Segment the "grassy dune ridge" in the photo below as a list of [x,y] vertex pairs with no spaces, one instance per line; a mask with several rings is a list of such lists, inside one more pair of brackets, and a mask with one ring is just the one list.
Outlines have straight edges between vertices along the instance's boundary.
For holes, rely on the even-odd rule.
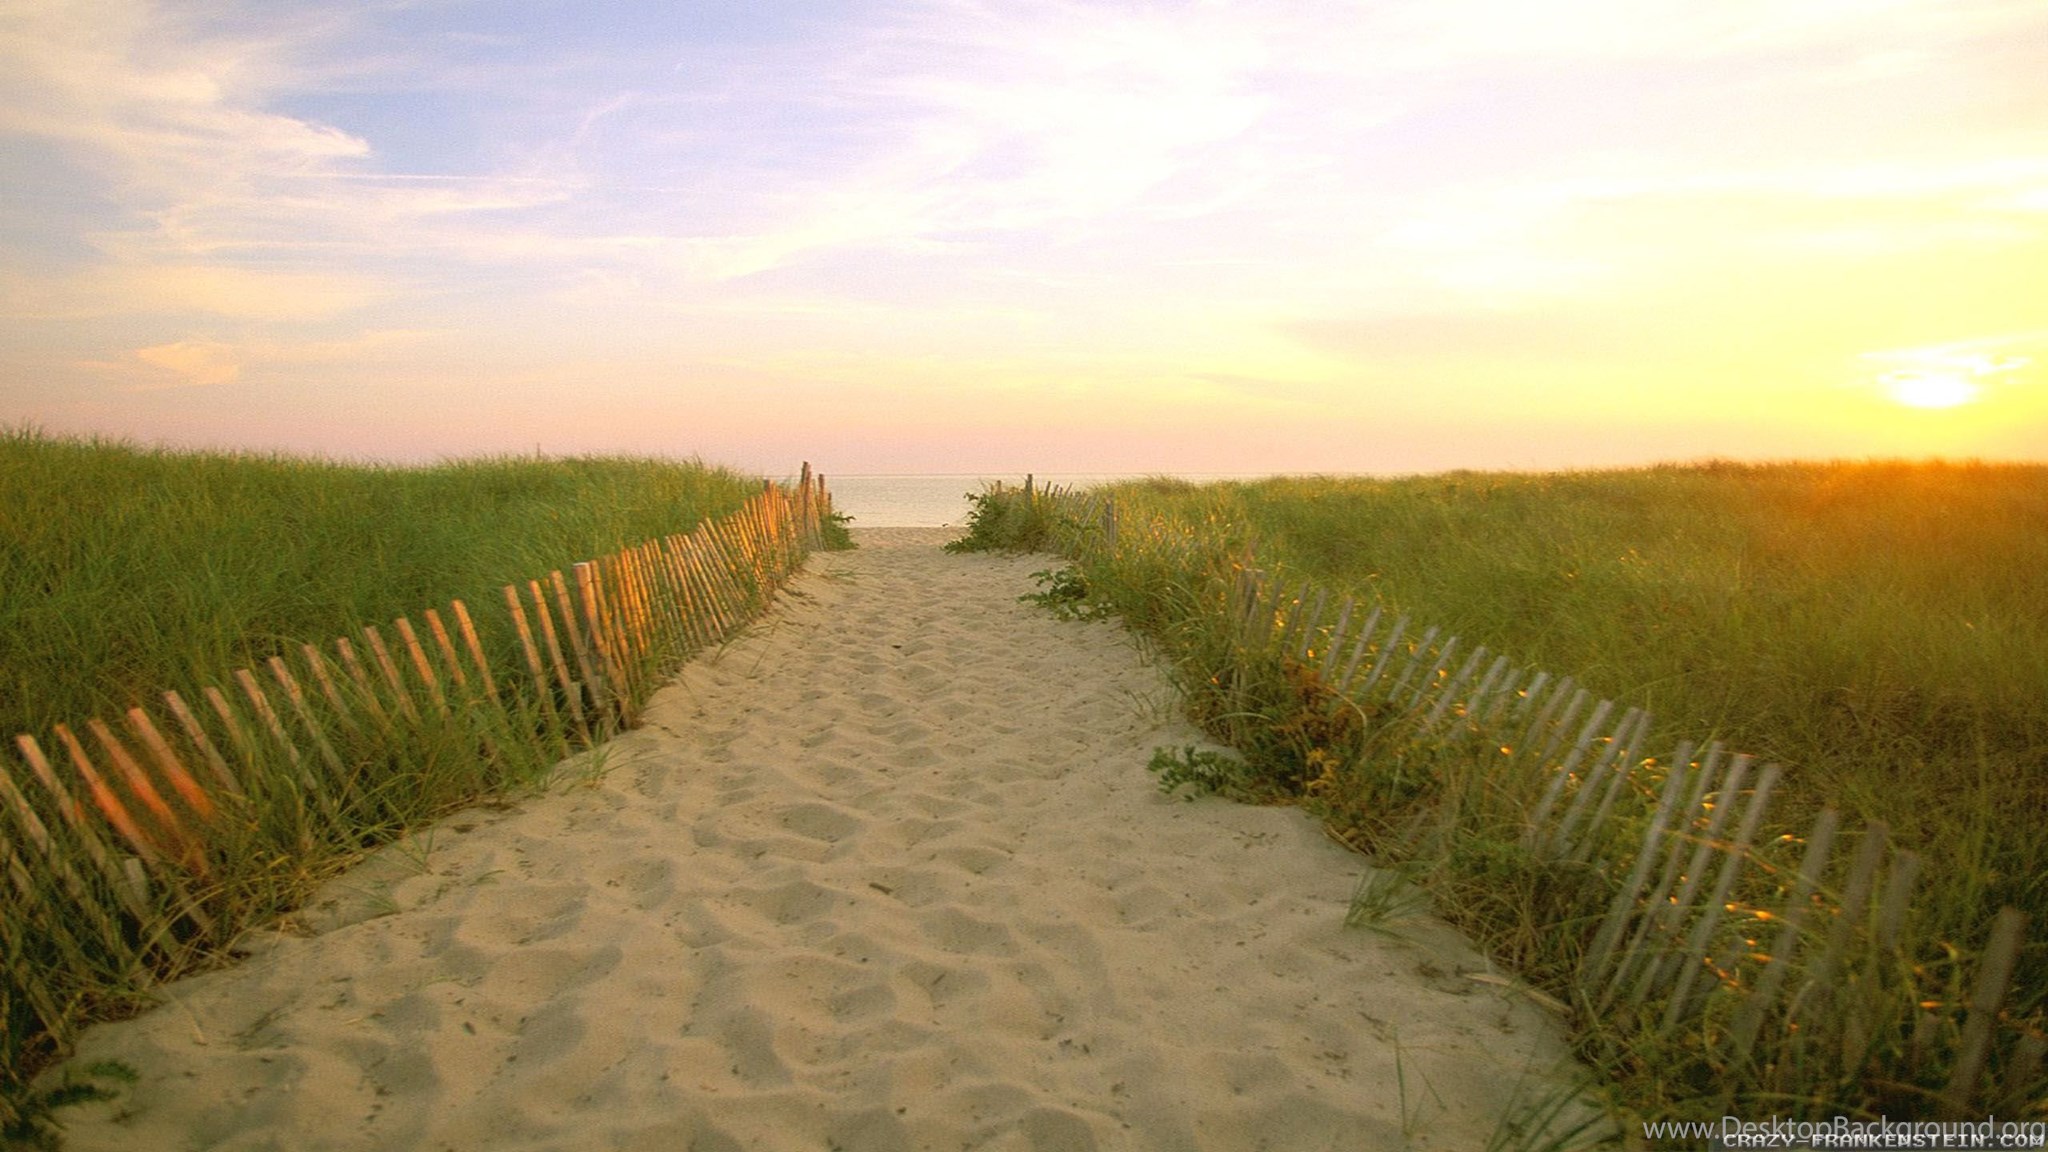
[[[1352,915],[1368,925],[1399,914],[1401,877],[1422,884],[1440,911],[1569,1007],[1580,1052],[1637,1116],[1709,1120],[1729,1114],[1926,1118],[1958,1112],[2047,1119],[2048,863],[2038,831],[2048,783],[2048,467],[1965,464],[1712,464],[1562,475],[1457,474],[1389,480],[1305,478],[1199,485],[1158,478],[1030,499],[1021,490],[984,494],[957,549],[1043,547],[1075,561],[1034,598],[1070,615],[1113,610],[1154,641],[1196,721],[1242,760],[1161,752],[1161,783],[1263,802],[1298,803],[1392,871],[1361,891]],[[1593,854],[1560,858],[1529,840],[1550,768],[1517,759],[1513,733],[1466,721],[1431,730],[1380,686],[1341,697],[1312,650],[1301,662],[1252,638],[1235,590],[1253,580],[1302,598],[1306,586],[1414,621],[1398,645],[1382,627],[1374,652],[1407,651],[1426,624],[1531,668],[1573,676],[1596,696],[1650,709],[1657,722],[1636,753],[1650,755]],[[1614,1001],[1596,929],[1616,906],[1680,740],[1717,741],[1788,769],[1742,872],[1727,900],[1696,905],[1726,910],[1708,985],[1725,990],[1674,1030],[1660,993]],[[1781,1001],[1761,1000],[1754,1033],[1740,1020],[1780,942],[1805,833],[1824,804],[1841,809],[1851,845],[1883,844],[1860,827],[1874,817],[1925,864],[1897,934],[1841,907],[1849,854],[1839,836]],[[2032,916],[1981,1076],[1963,1071],[1990,928],[2007,904]],[[1717,793],[1673,843],[1725,844],[1706,816],[1744,803]],[[1101,521],[1107,497],[1119,526],[1114,549]],[[1960,1104],[1948,1086],[1958,1076],[1976,1086]]]
[[700,463],[628,458],[481,458],[418,468],[367,466],[277,455],[174,451],[16,430],[0,433],[0,646],[0,737],[117,711],[167,688],[189,686],[297,647],[458,597],[493,598],[502,584],[677,530],[738,507],[761,481]]
[[1143,482],[1111,489],[1124,503],[1235,527],[1285,567],[1335,589],[1359,594],[1532,665],[1575,675],[1600,695],[1648,709],[1657,718],[1655,748],[1714,737],[1792,770],[1790,796],[1888,820],[1902,838],[1939,855],[1972,909],[2014,903],[2048,926],[2048,851],[2019,813],[2048,814],[2048,467],[1889,462],[1865,464],[1725,464],[1542,475],[1463,473],[1391,480],[1291,479],[1195,486]]
[[[518,642],[491,609],[501,588],[732,512],[760,489],[760,481],[701,464],[629,459],[490,459],[415,469],[353,466],[272,456],[172,452],[18,432],[0,436],[0,712],[7,738],[24,731],[48,742],[50,725],[112,720],[134,703],[156,710],[161,690],[227,683],[230,672],[280,654],[307,672],[297,647],[462,599],[478,607],[486,663],[510,686]],[[53,1109],[86,1083],[35,1092],[26,1078],[57,1055],[82,1021],[146,1004],[154,982],[215,961],[243,930],[296,906],[323,879],[365,850],[478,798],[532,785],[585,740],[603,740],[615,714],[575,720],[545,691],[454,691],[402,714],[345,682],[353,714],[310,700],[307,723],[324,725],[320,757],[288,757],[274,744],[242,744],[233,789],[214,793],[211,815],[185,798],[186,822],[207,834],[183,878],[159,872],[141,893],[114,882],[64,829],[67,816],[8,749],[9,809],[0,810],[8,889],[0,911],[0,1143],[52,1144]],[[629,667],[621,695],[642,691],[662,669]],[[731,595],[762,599],[751,567],[730,586]],[[46,828],[59,831],[55,855],[44,845]],[[215,728],[214,740],[234,745],[232,730]],[[17,811],[25,794],[40,820]]]

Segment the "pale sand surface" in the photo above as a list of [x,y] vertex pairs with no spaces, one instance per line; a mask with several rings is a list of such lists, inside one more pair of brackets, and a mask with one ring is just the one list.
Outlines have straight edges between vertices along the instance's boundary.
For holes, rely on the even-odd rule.
[[70,1149],[697,1149],[1479,1149],[1519,1084],[1558,1067],[1563,1050],[1543,1009],[1484,975],[1488,965],[1439,923],[1408,923],[1402,940],[1340,924],[1363,861],[1326,840],[1301,812],[1164,798],[1144,768],[1153,747],[1200,742],[1174,713],[1167,685],[1116,624],[1063,622],[1016,600],[1050,559],[943,555],[944,530],[865,530],[859,551],[816,556],[769,619],[656,695],[644,726],[610,745],[603,774],[510,807],[462,813],[338,880],[302,918],[317,934],[266,933],[247,962],[172,985],[165,1008],[87,1033],[82,1058],[126,1060],[143,1078],[123,1101],[72,1112]]

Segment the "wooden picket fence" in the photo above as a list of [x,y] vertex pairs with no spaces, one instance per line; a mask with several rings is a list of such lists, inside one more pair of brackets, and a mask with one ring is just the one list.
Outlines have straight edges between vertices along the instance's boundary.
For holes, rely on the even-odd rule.
[[[1520,848],[1531,866],[1578,878],[1603,899],[1583,923],[1592,930],[1571,976],[1578,1012],[1702,1044],[1731,1096],[1744,1087],[1765,1097],[1780,1085],[1886,1080],[1933,1115],[2016,1116],[2042,1104],[2045,1042],[2037,1022],[2007,1018],[2006,1006],[2028,925],[2025,913],[2004,907],[1974,958],[1924,934],[1915,924],[1914,893],[1929,864],[1893,841],[1882,821],[1846,831],[1835,807],[1822,808],[1803,837],[1763,833],[1783,770],[1714,744],[1681,743],[1663,759],[1645,747],[1651,716],[1598,699],[1568,676],[1559,677],[1306,581],[1277,582],[1246,555],[1222,564],[1205,528],[1154,518],[1127,524],[1107,497],[1027,484],[1020,498],[1050,504],[1062,553],[1097,571],[1174,574],[1180,588],[1214,583],[1206,611],[1222,614],[1238,668],[1277,663],[1306,674],[1398,740],[1470,750],[1466,811],[1440,815],[1522,828]],[[1418,845],[1432,829],[1409,829]]]
[[807,463],[793,489],[769,483],[737,511],[680,533],[502,588],[502,602],[473,609],[460,600],[333,640],[329,650],[311,644],[202,688],[196,701],[174,690],[161,693],[161,708],[137,705],[120,718],[53,727],[54,749],[31,733],[14,738],[19,764],[0,760],[0,864],[8,897],[0,923],[0,963],[4,963],[8,1078],[34,1047],[61,1043],[93,981],[141,987],[231,943],[235,880],[223,875],[224,860],[346,852],[389,830],[390,794],[405,789],[423,758],[461,761],[443,808],[543,773],[548,765],[631,725],[657,682],[694,653],[722,642],[766,608],[777,590],[820,542],[832,499]]

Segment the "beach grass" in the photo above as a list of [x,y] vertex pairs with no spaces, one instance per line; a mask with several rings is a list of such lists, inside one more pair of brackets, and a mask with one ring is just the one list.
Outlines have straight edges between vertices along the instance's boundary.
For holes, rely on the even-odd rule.
[[1528,475],[1468,473],[1391,480],[1287,479],[1190,487],[1138,483],[1109,490],[1122,502],[1192,520],[1231,524],[1287,569],[1539,666],[1574,675],[1597,695],[1647,709],[1656,719],[1653,747],[1714,738],[1790,769],[1789,795],[1887,821],[1901,838],[1939,853],[1956,876],[1955,905],[1972,910],[2012,903],[2048,925],[2048,845],[2013,816],[2048,811],[2048,468],[1982,464],[1713,464],[1626,471]]
[[7,509],[7,545],[0,553],[0,733],[46,732],[52,724],[117,712],[170,688],[183,688],[329,638],[455,597],[494,598],[502,585],[639,541],[687,530],[703,518],[732,510],[760,487],[760,480],[696,462],[625,458],[485,457],[414,468],[364,465],[282,455],[175,451],[16,429],[0,433],[0,508]]
[[[1164,783],[1306,806],[1355,847],[1412,866],[1442,913],[1564,1000],[1610,892],[1611,878],[1531,860],[1518,842],[1533,795],[1487,766],[1500,759],[1484,740],[1418,740],[1376,701],[1342,704],[1314,674],[1281,658],[1247,663],[1214,586],[1246,567],[1410,618],[1583,683],[1596,695],[1651,712],[1650,750],[1715,740],[1786,767],[1780,798],[1759,836],[1782,875],[1788,853],[1823,806],[1840,808],[1847,828],[1875,818],[1925,860],[1908,942],[1868,954],[1854,979],[1886,992],[1891,1031],[1861,1036],[1855,1072],[1791,1035],[1758,1065],[1729,1069],[1700,1036],[1675,1038],[1638,1014],[1576,1005],[1580,1046],[1638,1115],[1714,1118],[1736,1104],[1807,1114],[1934,1116],[1945,1108],[1924,1020],[1960,1020],[1968,981],[2003,906],[2048,926],[2048,860],[2036,828],[2048,805],[2048,493],[2048,468],[1966,463],[1714,464],[1542,475],[1467,473],[1394,479],[1306,478],[1196,485],[1168,479],[1133,481],[1004,509],[990,524],[1043,524],[1077,564],[1061,583],[1115,609],[1161,648],[1196,722],[1240,751],[1243,765],[1165,764]],[[2048,956],[2038,943],[2022,949],[2000,1026],[2038,1038],[2048,989]],[[2003,1116],[2045,1108],[2037,1039],[1985,1075]],[[1113,500],[1125,546],[1107,552],[1098,509]],[[970,528],[965,547],[1002,547],[1003,533]]]
[[[17,430],[0,436],[0,506],[9,510],[0,564],[0,723],[42,741],[110,738],[131,706],[155,710],[165,688],[201,701],[205,685],[236,687],[230,672],[283,658],[309,674],[305,647],[459,599],[487,605],[502,588],[645,540],[678,534],[741,506],[762,482],[701,463],[619,458],[491,458],[416,468],[364,466],[270,455],[180,452]],[[215,728],[215,739],[231,743],[238,771],[207,794],[179,796],[150,827],[157,843],[187,852],[184,879],[93,867],[110,849],[74,856],[33,851],[73,818],[66,805],[24,801],[44,793],[10,757],[8,799],[22,840],[4,844],[8,898],[0,938],[0,1142],[53,1139],[50,1111],[91,1086],[32,1087],[31,1079],[83,1021],[140,1007],[155,981],[217,961],[244,931],[296,906],[324,878],[374,846],[471,801],[536,784],[571,747],[560,700],[530,693],[487,693],[453,683],[399,716],[391,696],[336,672],[328,691],[293,703],[316,740],[319,758],[264,739],[252,716]],[[503,629],[483,635],[484,669],[516,666],[516,640]],[[205,827],[204,844],[186,841],[180,827]],[[655,669],[625,668],[638,685]]]

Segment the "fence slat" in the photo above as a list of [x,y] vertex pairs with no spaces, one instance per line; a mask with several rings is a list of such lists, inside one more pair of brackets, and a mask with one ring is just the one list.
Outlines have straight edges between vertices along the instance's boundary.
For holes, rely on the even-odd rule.
[[378,629],[373,625],[363,627],[362,632],[380,673],[393,698],[397,710],[408,720],[416,724],[421,722],[422,718],[399,672],[398,667]]
[[139,763],[104,721],[96,717],[87,721],[87,725],[106,756],[128,787],[129,793],[142,803],[162,836],[152,838],[161,847],[175,847],[175,853],[186,867],[204,871],[205,864],[194,839],[170,804],[157,789]]
[[554,624],[553,615],[539,580],[529,581],[529,589],[557,679],[580,733],[588,741],[590,733],[584,707],[582,683],[571,674]]
[[[1702,801],[1708,792],[1717,796],[1706,825],[1693,843],[1693,851],[1682,869],[1676,868],[1685,840],[1674,841],[1672,863],[1677,892],[1667,901],[1661,893],[1655,899],[1659,914],[1641,927],[1638,943],[1646,944],[1649,935],[1675,939],[1694,906],[1694,897],[1715,851],[1717,838],[1737,805],[1736,801],[1753,760],[1746,754],[1733,755],[1718,788],[1712,786],[1712,764],[1720,755],[1719,743],[1710,746],[1708,764],[1703,767],[1699,789]],[[1668,950],[1661,952],[1644,948],[1645,962],[1629,989],[1628,1004],[1639,1005],[1667,981],[1681,959],[1675,959]]]
[[179,693],[173,690],[164,692],[163,698],[189,740],[200,752],[216,782],[226,794],[239,798],[244,795],[243,789],[225,758],[214,744],[196,715]]
[[[1577,766],[1588,752],[1601,724],[1611,712],[1614,705],[1611,700],[1601,700],[1582,728],[1570,754],[1564,762],[1556,768],[1534,812],[1530,816],[1523,843],[1533,851],[1539,850],[1548,839],[1548,818],[1561,797]],[[1573,712],[1569,712],[1558,726],[1560,732],[1568,726]],[[1539,761],[1539,765],[1550,757],[1547,749]]]
[[490,663],[485,654],[477,630],[463,601],[455,598],[450,604],[467,649],[473,660],[485,694],[495,699],[498,695],[498,688],[490,668]]
[[162,862],[161,849],[143,829],[95,767],[87,752],[67,725],[57,723],[52,730],[66,749],[76,771],[85,784],[93,803],[142,860],[150,866],[159,866]]
[[291,739],[265,693],[248,669],[237,669],[233,676],[250,701],[259,721],[272,737],[292,765],[299,768],[302,782],[310,785],[310,780],[304,776],[302,755]]
[[466,691],[469,687],[469,679],[458,657],[450,635],[437,609],[429,608],[422,612],[448,673],[456,688]]
[[2000,910],[1979,964],[1978,977],[1972,992],[1953,1071],[1942,1097],[1942,1109],[1950,1119],[1959,1119],[1975,1114],[1974,1102],[1978,1083],[1987,1062],[1998,1013],[2008,992],[2028,921],[2026,914],[2008,905]]
[[547,691],[547,679],[530,626],[517,590],[514,585],[506,584],[502,590],[533,681],[540,699],[551,704],[551,693]]
[[89,819],[82,805],[75,800],[57,776],[39,744],[30,734],[16,736],[17,747],[38,781],[51,796],[58,813],[94,867],[112,888],[128,910],[139,919],[147,914],[146,904],[140,899],[117,862],[115,846],[105,838],[97,824]]
[[352,736],[361,737],[363,731],[331,673],[327,659],[315,645],[308,643],[301,645],[302,658],[329,704],[335,718]]
[[160,772],[191,810],[203,821],[212,821],[217,811],[214,801],[185,765],[145,711],[139,707],[130,709],[125,716],[130,726]]
[[394,619],[394,626],[398,633],[437,713],[444,718],[451,715],[446,697],[425,651],[409,618],[402,616]]
[[1559,842],[1566,859],[1580,863],[1587,862],[1598,840],[1598,833],[1605,825],[1640,758],[1637,754],[1646,741],[1652,715],[1645,710],[1637,710],[1633,727],[1624,726],[1618,733],[1610,755],[1606,758],[1609,765],[1606,775],[1606,782],[1600,801],[1576,839],[1560,831]]
[[582,675],[582,683],[588,687],[599,707],[604,707],[607,696],[605,679],[599,664],[599,658],[592,648],[593,640],[580,625],[576,608],[569,592],[566,580],[560,570],[555,570],[548,576],[561,617],[560,623],[568,641],[568,646]]
[[[350,641],[345,637],[338,637],[334,643],[346,671],[356,686],[363,706],[368,709],[378,724],[388,729],[392,724],[391,716],[383,709],[374,682]],[[366,641],[374,633],[374,629],[365,629]],[[388,657],[383,663],[388,666]]]
[[271,656],[267,663],[273,677],[284,692],[288,704],[324,762],[338,775],[345,771],[344,762],[328,738],[312,712],[303,689],[281,657]]
[[[1415,646],[1395,683],[1385,696],[1397,708],[1405,710],[1414,706],[1435,674],[1440,673],[1442,665],[1455,655],[1460,639],[1454,634],[1435,649],[1435,658],[1430,657],[1430,646],[1441,630],[1432,625],[1424,633]],[[1419,677],[1425,682],[1411,690],[1411,685]]]
[[1799,947],[1812,900],[1831,851],[1840,813],[1830,806],[1821,811],[1807,837],[1807,847],[1792,888],[1777,919],[1780,925],[1767,966],[1739,1009],[1730,1032],[1729,1048],[1735,1061],[1747,1060],[1767,1013],[1790,974],[1792,962]]
[[1668,1034],[1684,1016],[1695,983],[1706,964],[1689,962],[1691,958],[1706,960],[1714,931],[1725,914],[1727,899],[1782,772],[1780,766],[1770,763],[1760,774],[1744,814],[1735,840],[1723,853],[1722,865],[1709,898],[1703,903],[1700,916],[1680,956],[1681,962],[1676,982],[1670,992],[1660,1026],[1660,1032]]
[[1382,617],[1382,608],[1375,606],[1365,622],[1359,629],[1352,647],[1352,651],[1335,683],[1335,692],[1341,696],[1349,695],[1352,681],[1362,661],[1371,648],[1376,628]]
[[1686,786],[1691,753],[1690,745],[1682,743],[1672,758],[1673,770],[1668,773],[1658,806],[1647,829],[1628,878],[1610,901],[1609,909],[1580,968],[1581,988],[1597,986],[1606,975],[1608,961],[1629,919],[1636,912],[1636,901],[1655,861],[1657,851],[1679,814],[1679,803]]

